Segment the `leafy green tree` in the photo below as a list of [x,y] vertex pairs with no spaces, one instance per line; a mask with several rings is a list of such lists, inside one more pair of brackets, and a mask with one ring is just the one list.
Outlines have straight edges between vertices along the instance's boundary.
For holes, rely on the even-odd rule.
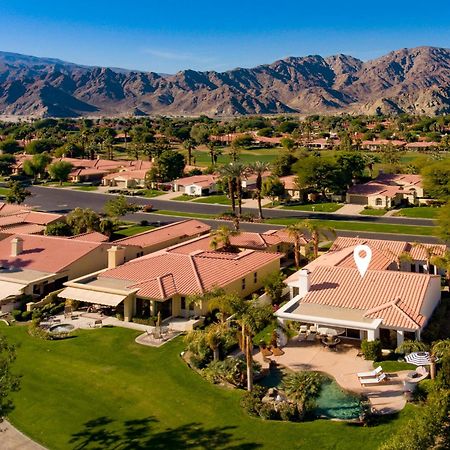
[[183,155],[176,151],[171,150],[167,150],[162,153],[159,157],[157,157],[152,168],[149,172],[149,181],[166,182],[171,181],[175,179],[180,178],[183,174],[184,169],[185,165],[185,161]]
[[278,126],[277,130],[281,133],[292,133],[295,129],[299,127],[299,123],[298,122],[288,121],[284,121]]
[[50,175],[53,180],[59,181],[60,185],[67,181],[70,174],[73,168],[72,164],[66,161],[57,161],[52,164],[48,167],[48,171]]
[[441,256],[433,256],[431,259],[431,263],[436,266],[444,270],[445,272],[445,278],[446,282],[450,289],[450,251],[447,250],[445,254]]
[[4,418],[13,408],[13,404],[9,396],[11,392],[19,391],[19,376],[15,375],[11,370],[12,365],[16,357],[15,347],[8,343],[5,336],[0,335],[0,410],[0,422],[2,422]]
[[7,184],[8,191],[6,195],[5,194],[5,199],[7,203],[17,204],[21,204],[25,201],[26,197],[30,196],[31,192],[22,186],[21,182],[16,181],[12,181]]
[[426,166],[422,171],[424,189],[430,197],[444,201],[450,200],[450,158]]
[[354,179],[360,179],[363,175],[364,170],[366,165],[366,162],[363,156],[357,152],[346,152],[338,155],[337,159],[338,171],[337,175],[343,185],[345,182],[346,188],[352,185]]
[[114,218],[122,217],[131,212],[135,212],[137,208],[135,204],[129,203],[124,195],[120,195],[106,202],[104,206],[104,210],[107,216]]
[[325,198],[328,191],[333,191],[340,190],[346,185],[345,180],[338,180],[337,174],[338,168],[336,161],[332,158],[326,157],[310,156],[303,159],[295,165],[294,170],[297,170],[297,184],[302,189],[318,192]]
[[268,275],[264,282],[264,288],[265,292],[271,299],[273,304],[280,304],[281,302],[283,291],[286,287],[286,284],[284,283],[285,275],[281,271],[277,271]]
[[47,166],[52,162],[52,158],[49,154],[45,153],[41,153],[37,154],[34,154],[32,158],[24,161],[23,166],[23,170],[26,175],[33,177],[36,182],[38,178],[43,176],[46,172]]
[[201,124],[195,124],[192,128],[190,132],[190,137],[195,141],[197,145],[206,145],[208,142],[211,133],[207,125]]
[[22,149],[18,143],[15,139],[7,139],[7,140],[0,142],[0,153],[3,154],[12,154],[17,153],[22,150]]
[[294,149],[295,145],[295,141],[292,139],[285,137],[283,137],[280,142],[282,147],[286,150],[288,151],[292,151]]
[[283,150],[285,151],[280,152],[277,157],[273,164],[272,172],[274,176],[280,177],[290,175],[292,172],[292,166],[299,160],[291,152]]
[[227,226],[221,226],[211,232],[211,236],[210,247],[214,250],[220,249],[221,251],[234,253],[238,250],[231,243],[231,237],[237,235],[239,232],[230,230]]
[[0,175],[4,176],[9,175],[12,173],[12,166],[16,163],[16,159],[13,155],[9,154],[0,154]]
[[72,234],[72,230],[70,226],[66,223],[64,222],[56,222],[47,225],[44,234],[50,236],[71,236]]
[[31,142],[25,146],[26,153],[31,154],[37,154],[46,152],[50,152],[54,149],[60,146],[60,142],[55,141],[50,139],[38,139]]
[[286,229],[289,235],[293,238],[294,242],[294,252],[295,264],[297,271],[300,267],[301,249],[302,241],[306,239],[304,234],[305,232],[305,224],[301,222],[297,222],[286,227]]
[[450,242],[450,201],[440,208],[437,219],[437,233],[440,238],[446,242]]
[[83,208],[77,207],[68,214],[66,218],[66,222],[71,228],[74,235],[95,231],[99,231],[100,216],[96,212],[89,208]]
[[264,197],[270,197],[273,204],[277,198],[282,198],[285,193],[285,187],[278,177],[274,176],[270,176],[263,181],[261,195]]

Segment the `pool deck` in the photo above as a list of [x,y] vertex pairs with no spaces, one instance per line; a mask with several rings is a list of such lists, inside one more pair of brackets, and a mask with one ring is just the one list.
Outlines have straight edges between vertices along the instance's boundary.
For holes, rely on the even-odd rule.
[[[389,380],[380,384],[363,387],[360,383],[356,374],[360,372],[373,371],[372,361],[367,361],[357,355],[359,350],[351,344],[344,343],[340,345],[339,351],[335,352],[323,347],[318,342],[300,342],[293,339],[282,349],[286,354],[279,356],[269,356],[279,364],[287,367],[295,371],[307,370],[324,372],[332,376],[342,388],[368,397],[374,412],[381,414],[387,414],[397,412],[403,409],[406,403],[403,391],[403,382],[408,371],[389,373]],[[256,361],[263,363],[262,353],[258,352],[254,357]]]

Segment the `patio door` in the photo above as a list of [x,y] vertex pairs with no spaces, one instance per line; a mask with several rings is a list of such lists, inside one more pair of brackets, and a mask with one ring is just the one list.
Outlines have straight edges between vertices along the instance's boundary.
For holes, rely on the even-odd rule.
[[181,315],[186,318],[187,318],[194,315],[194,304],[192,303],[188,304],[186,298],[187,297],[181,297],[180,301],[180,305]]

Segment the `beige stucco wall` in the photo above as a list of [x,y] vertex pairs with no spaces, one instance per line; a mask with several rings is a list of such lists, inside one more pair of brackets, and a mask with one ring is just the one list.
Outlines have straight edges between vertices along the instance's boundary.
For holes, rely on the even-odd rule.
[[439,276],[433,276],[430,280],[429,286],[425,294],[423,304],[421,310],[421,314],[429,319],[431,316],[434,310],[438,305],[441,299],[441,280]]

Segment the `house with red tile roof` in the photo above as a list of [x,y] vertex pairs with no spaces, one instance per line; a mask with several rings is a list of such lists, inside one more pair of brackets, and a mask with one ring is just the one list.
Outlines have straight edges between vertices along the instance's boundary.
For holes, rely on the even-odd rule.
[[230,293],[246,297],[263,287],[264,279],[271,273],[280,269],[280,260],[283,255],[279,253],[246,250],[236,253],[229,253],[198,249],[189,253],[166,250],[162,250],[119,265],[123,261],[124,247],[115,246],[110,249],[109,269],[105,270],[65,283],[66,288],[58,295],[62,298],[70,299],[114,307],[128,321],[137,316],[161,314],[162,320],[179,316],[183,317],[205,314],[208,307],[206,303],[190,306],[187,300],[189,296],[205,293],[219,287]]
[[422,184],[422,178],[420,175],[408,174],[380,174],[376,179],[362,184],[357,184],[353,186],[347,191],[346,198],[347,203],[366,205],[376,209],[389,208],[396,206],[403,203],[414,205],[425,204],[431,199],[426,199]]
[[134,258],[152,253],[167,247],[175,245],[206,234],[210,232],[211,228],[210,226],[196,219],[189,219],[176,222],[153,229],[114,241],[114,245],[118,245],[125,248],[125,259],[128,261]]
[[326,265],[316,264],[310,269],[303,269],[296,273],[294,277],[289,277],[286,281],[290,289],[291,300],[281,307],[275,314],[280,322],[291,320],[307,324],[312,324],[322,327],[338,328],[344,330],[342,334],[351,339],[360,340],[365,339],[370,340],[381,339],[383,343],[396,346],[401,344],[404,339],[420,339],[421,333],[441,299],[441,283],[440,276],[405,272],[392,270],[376,270],[369,268],[363,277],[348,259],[348,264]]
[[146,179],[146,175],[149,169],[131,170],[126,169],[118,172],[111,173],[103,176],[102,181],[102,185],[106,186],[123,188],[127,189],[132,188],[144,188],[146,185],[145,181]]
[[23,295],[28,295],[36,299],[62,287],[64,282],[97,270],[104,269],[107,265],[108,256],[107,250],[111,245],[103,243],[63,237],[17,234],[19,235],[10,236],[0,241],[0,306],[2,312],[8,312],[15,307],[17,299]]
[[205,174],[203,175],[196,175],[188,177],[180,178],[172,182],[172,190],[175,192],[181,192],[188,195],[195,196],[199,196],[208,195],[217,192],[217,182],[220,176],[216,174]]

